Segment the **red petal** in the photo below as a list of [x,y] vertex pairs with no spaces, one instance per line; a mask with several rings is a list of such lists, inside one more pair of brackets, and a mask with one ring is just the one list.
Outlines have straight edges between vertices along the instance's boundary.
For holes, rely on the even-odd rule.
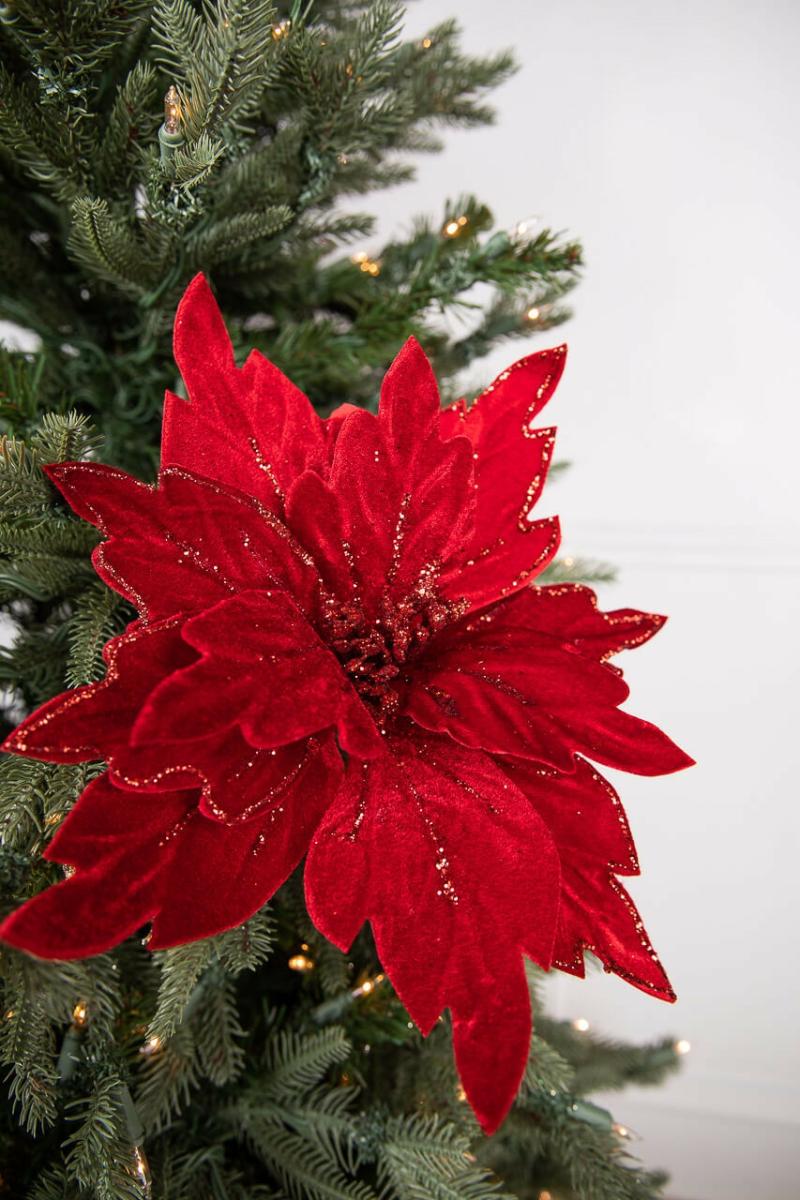
[[464,745],[533,759],[568,771],[572,769],[572,753],[595,744],[597,719],[627,698],[628,690],[618,673],[589,660],[549,638],[507,626],[496,633],[492,624],[470,622],[468,628],[462,624],[436,643],[416,666],[404,709],[415,722],[432,731],[447,733]]
[[340,665],[284,592],[243,592],[186,621],[181,632],[185,640],[202,653],[199,661],[167,678],[156,687],[141,710],[133,729],[133,745],[160,745],[171,742],[185,742],[239,725],[250,745],[266,749],[282,746],[335,725],[346,751],[369,758],[380,749],[381,740],[376,727]]
[[309,741],[302,740],[280,748],[258,749],[247,743],[238,727],[215,731],[207,737],[170,745],[140,746],[120,746],[108,759],[112,779],[115,785],[126,790],[169,791],[201,787],[199,809],[206,816],[226,824],[238,823],[280,805],[309,758]]
[[338,499],[345,523],[345,536],[354,558],[354,565],[361,593],[371,595],[385,578],[386,568],[392,557],[392,538],[397,510],[402,494],[398,490],[398,482],[387,471],[388,454],[381,428],[373,414],[361,410],[350,413],[342,422],[336,444],[331,473],[330,484]]
[[[473,611],[521,587],[541,572],[556,552],[559,534],[556,522],[532,522],[529,516],[542,491],[552,455],[555,429],[531,429],[531,421],[553,393],[563,370],[567,347],[563,346],[524,358],[502,373],[469,409],[463,401],[447,409],[439,418],[444,437],[461,433],[470,439],[475,457],[475,526],[467,557],[472,564],[460,574],[454,573],[445,581],[445,593],[450,599],[465,598]],[[535,543],[525,540],[531,532],[535,532]]]
[[440,441],[439,427],[440,403],[438,385],[430,363],[418,341],[410,336],[392,363],[383,378],[379,407],[379,420],[394,460],[405,468],[402,474],[413,473],[413,465],[425,452],[426,443],[435,438]]
[[657,620],[638,614],[608,623],[594,606],[594,596],[588,589],[558,588],[528,590],[456,625],[437,637],[426,655],[416,663],[404,710],[425,729],[448,733],[464,745],[536,760],[565,771],[572,770],[571,757],[576,751],[607,765],[642,775],[670,773],[690,765],[693,761],[656,727],[617,708],[629,695],[619,671],[598,661],[623,645],[643,640],[657,628]]
[[206,819],[196,807],[197,791],[134,794],[115,788],[106,774],[88,786],[49,847],[45,857],[78,868],[71,878],[41,893],[11,915],[0,927],[1,940],[41,957],[67,959],[101,953],[153,920],[152,950],[213,935],[244,922],[267,901],[297,865],[341,775],[341,762],[334,746],[330,742],[317,748],[293,790],[280,807],[244,823],[228,826]]
[[634,904],[614,875],[638,874],[639,866],[624,810],[613,787],[583,759],[577,758],[573,775],[565,775],[518,760],[503,759],[499,764],[515,785],[526,795],[547,826],[558,849],[561,865],[562,895],[553,965],[582,977],[584,973],[583,949],[590,949],[610,970],[643,990],[672,1001],[676,997],[652,947]]
[[440,586],[442,593],[446,598],[456,602],[464,601],[469,612],[478,611],[516,593],[530,584],[551,562],[559,547],[561,536],[558,518],[554,517],[529,522],[524,530],[516,525],[479,549],[471,549],[468,558],[460,564],[451,566],[442,576]]
[[646,776],[669,774],[694,765],[694,761],[664,733],[654,725],[619,709],[598,707],[581,713],[559,712],[558,717],[565,739],[574,741],[587,757],[611,767],[631,773]]
[[472,521],[472,460],[467,439],[457,438],[444,442],[440,436],[438,392],[428,360],[412,338],[398,355],[384,380],[378,418],[362,412],[352,412],[340,422],[330,482],[339,497],[365,603],[373,612],[384,592],[399,599],[422,585],[424,580],[454,557],[462,558]]
[[102,757],[108,762],[114,784],[129,790],[168,791],[202,786],[201,812],[225,822],[239,821],[278,803],[308,758],[305,743],[274,750],[254,750],[236,729],[216,729],[206,738],[194,738],[177,746],[131,747],[128,743],[132,728],[145,699],[164,678],[197,659],[196,652],[181,638],[180,621],[174,618],[151,626],[137,625],[108,644],[104,653],[109,668],[105,680],[55,697],[27,718],[7,739],[4,750],[51,761],[73,762]]
[[565,871],[554,964],[566,972],[584,977],[583,949],[588,949],[602,961],[609,972],[614,973],[633,985],[672,1003],[676,995],[647,935],[637,910],[626,890],[611,873],[588,870],[580,863]]
[[541,587],[531,586],[516,597],[514,619],[528,628],[570,642],[583,654],[603,660],[623,650],[637,647],[652,638],[664,625],[666,617],[630,609],[621,609],[605,612],[598,609],[596,595],[590,588],[576,584],[560,584]]
[[337,494],[314,471],[306,471],[297,477],[288,492],[286,503],[286,522],[294,536],[312,557],[326,587],[337,597],[348,599],[352,597],[356,583],[350,548],[345,533],[345,520]]
[[466,751],[440,738],[389,738],[386,755],[370,764],[349,763],[345,784],[317,831],[306,866],[308,908],[316,925],[331,940],[346,950],[364,921],[371,921],[380,958],[405,1006],[423,1032],[428,1032],[445,1005],[452,1013],[456,1058],[467,1093],[485,1130],[493,1131],[507,1113],[524,1071],[530,1035],[530,1008],[522,961],[523,952],[549,967],[553,932],[557,918],[559,881],[557,856],[546,828],[522,795],[485,755]]
[[448,437],[461,433],[468,436],[477,448],[483,446],[487,454],[486,477],[488,483],[492,465],[502,471],[502,446],[506,444],[515,457],[519,456],[519,435],[527,436],[533,420],[550,399],[560,380],[566,362],[567,346],[563,345],[535,353],[517,361],[498,375],[491,385],[470,406],[462,399],[449,406],[441,414],[442,435]]
[[310,609],[315,602],[320,578],[307,553],[294,542],[285,526],[253,499],[174,467],[161,472],[158,489],[145,485],[121,471],[98,464],[67,464],[50,467],[48,472],[77,513],[95,524],[110,538],[93,553],[96,569],[109,585],[127,598],[150,620],[212,605],[225,596],[258,583],[287,587],[303,606]]
[[246,823],[223,827],[198,815],[185,835],[178,838],[172,868],[164,879],[160,912],[154,918],[151,948],[155,950],[218,933],[242,923],[269,900],[294,870],[306,852],[317,825],[336,794],[342,775],[342,759],[332,739],[311,739],[305,767],[282,798],[280,805]]
[[160,845],[166,831],[192,816],[192,794],[184,792],[135,796],[115,789],[105,774],[87,786],[48,849],[45,857],[79,868],[74,876],[40,893],[9,916],[0,927],[0,940],[44,958],[76,958],[104,952],[137,930],[157,911],[160,879],[171,858],[170,849]]
[[573,773],[566,774],[525,760],[505,758],[497,760],[498,765],[527,797],[546,824],[558,848],[563,870],[567,864],[580,858],[588,867],[612,870],[619,874],[634,875],[639,873],[638,858],[623,807],[615,790],[590,764],[580,757],[576,757]]
[[143,701],[160,679],[185,666],[196,658],[196,654],[180,637],[180,619],[172,618],[150,626],[134,625],[124,634],[110,641],[102,651],[109,670],[102,681],[63,693],[44,704],[21,723],[8,737],[2,748],[16,754],[58,762],[78,762],[98,758],[108,759],[127,742],[132,724]]
[[169,393],[165,401],[161,464],[180,466],[251,493],[271,508],[280,509],[283,495],[297,474],[307,467],[321,467],[327,459],[326,439],[322,422],[303,393],[269,361],[254,351],[240,370],[236,367],[231,342],[215,299],[203,275],[197,275],[187,288],[176,313],[174,333],[174,356],[188,389],[189,403]]

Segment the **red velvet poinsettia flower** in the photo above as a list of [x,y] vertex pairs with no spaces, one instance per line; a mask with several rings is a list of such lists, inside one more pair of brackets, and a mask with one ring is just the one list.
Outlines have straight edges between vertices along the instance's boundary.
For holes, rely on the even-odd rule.
[[590,590],[576,586],[533,586],[559,544],[558,522],[530,518],[552,455],[554,431],[530,424],[560,379],[565,348],[534,354],[505,371],[474,405],[456,404],[442,413],[431,367],[416,341],[408,341],[385,376],[377,415],[345,405],[323,421],[298,389],[257,352],[237,369],[225,326],[204,278],[195,278],[180,304],[174,350],[190,399],[166,396],[160,479],[151,487],[110,466],[64,463],[48,471],[72,508],[106,535],[94,558],[99,576],[136,606],[140,618],[107,646],[105,679],[58,696],[30,716],[5,742],[8,751],[56,762],[104,759],[108,770],[87,787],[45,853],[74,872],[9,916],[0,931],[6,941],[40,956],[66,958],[102,952],[150,922],[153,950],[208,936],[241,923],[262,906],[305,856],[308,909],[320,931],[345,950],[369,920],[383,967],[423,1033],[449,1007],[457,1062],[468,1097],[487,1132],[499,1126],[520,1083],[532,1025],[523,956],[582,975],[584,947],[634,985],[670,1000],[674,995],[618,876],[639,870],[630,836],[616,793],[588,761],[646,775],[675,771],[691,762],[663,733],[621,708],[629,691],[608,657],[652,637],[663,618],[630,610],[601,613]]

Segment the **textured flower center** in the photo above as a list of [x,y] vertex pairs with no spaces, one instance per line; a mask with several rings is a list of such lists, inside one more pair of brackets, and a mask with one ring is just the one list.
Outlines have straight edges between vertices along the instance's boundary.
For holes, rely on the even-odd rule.
[[385,727],[399,709],[402,686],[409,681],[409,670],[413,661],[435,632],[462,615],[462,606],[441,599],[433,588],[435,570],[431,566],[423,572],[416,586],[401,601],[384,594],[380,603],[378,616],[371,621],[358,597],[346,602],[330,601],[326,607],[327,640],[362,699],[370,709],[379,727]]

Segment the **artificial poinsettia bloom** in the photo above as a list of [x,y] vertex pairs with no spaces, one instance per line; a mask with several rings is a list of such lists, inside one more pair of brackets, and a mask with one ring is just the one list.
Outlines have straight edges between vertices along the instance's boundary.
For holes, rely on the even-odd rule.
[[629,692],[610,655],[648,640],[663,618],[626,609],[603,614],[586,587],[532,585],[559,545],[557,520],[531,518],[552,454],[554,430],[531,428],[563,371],[564,347],[532,355],[505,371],[475,403],[441,410],[435,378],[421,347],[410,339],[385,376],[377,415],[345,405],[323,421],[293,384],[257,352],[240,368],[206,280],[195,278],[175,318],[175,354],[189,397],[166,396],[160,476],[152,487],[106,465],[70,462],[49,468],[50,477],[76,512],[105,534],[93,560],[100,577],[137,607],[139,619],[106,647],[106,678],[56,697],[30,716],[5,742],[8,751],[56,762],[104,759],[108,769],[86,788],[45,853],[73,873],[11,914],[0,931],[6,941],[40,956],[66,958],[102,952],[150,922],[153,950],[212,935],[243,922],[263,905],[305,856],[308,909],[319,930],[344,950],[368,920],[383,967],[423,1034],[449,1008],[457,1063],[467,1095],[486,1130],[498,1127],[519,1085],[529,1049],[531,1018],[523,957],[581,975],[587,946],[613,971],[654,995],[674,996],[618,875],[637,873],[637,859],[619,800],[590,761],[645,775],[671,772],[691,762],[662,732],[621,708]]

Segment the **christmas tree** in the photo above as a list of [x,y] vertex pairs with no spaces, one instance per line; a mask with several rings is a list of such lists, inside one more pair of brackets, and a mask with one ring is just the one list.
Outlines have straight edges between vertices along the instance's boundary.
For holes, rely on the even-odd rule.
[[[143,610],[91,563],[101,533],[66,507],[62,462],[107,464],[151,481],[158,467],[164,393],[184,409],[190,353],[220,364],[221,328],[207,284],[194,282],[183,302],[192,348],[175,332],[182,382],[173,360],[172,325],[177,305],[197,272],[205,274],[228,325],[237,362],[256,347],[328,416],[342,403],[375,412],[383,374],[408,337],[417,337],[430,357],[448,405],[457,399],[456,376],[500,341],[555,327],[569,316],[562,299],[579,278],[581,246],[543,228],[494,229],[491,213],[474,197],[461,197],[373,254],[361,250],[373,227],[353,198],[409,179],[413,153],[437,151],[440,128],[491,121],[485,95],[514,69],[510,55],[473,59],[461,54],[455,24],[440,25],[419,41],[402,40],[402,6],[384,0],[277,5],[258,0],[21,1],[0,6],[0,168],[2,179],[0,316],[35,335],[35,350],[0,352],[2,602],[7,631],[0,656],[5,733],[44,701],[107,677],[103,648]],[[454,1067],[450,1022],[444,1015],[423,1039],[393,987],[367,925],[345,953],[322,935],[309,916],[299,867],[265,906],[224,932],[152,950],[146,925],[116,948],[88,957],[37,957],[3,944],[0,1052],[7,1067],[9,1099],[0,1126],[0,1189],[36,1199],[297,1197],[303,1200],[480,1200],[484,1197],[639,1200],[660,1195],[663,1179],[638,1168],[628,1152],[625,1130],[587,1095],[633,1082],[656,1083],[677,1065],[681,1044],[620,1045],[544,1013],[545,972],[528,964],[527,981],[536,1016],[527,1067],[511,1112],[490,1138],[482,1133]],[[12,754],[0,766],[0,893],[4,917],[72,871],[43,856],[81,794],[102,787],[102,762],[49,761]],[[192,443],[214,479],[232,450],[211,418]],[[606,568],[554,558],[537,584],[604,578]],[[448,948],[421,945],[417,951],[434,992]],[[638,641],[657,629],[636,624]]]

